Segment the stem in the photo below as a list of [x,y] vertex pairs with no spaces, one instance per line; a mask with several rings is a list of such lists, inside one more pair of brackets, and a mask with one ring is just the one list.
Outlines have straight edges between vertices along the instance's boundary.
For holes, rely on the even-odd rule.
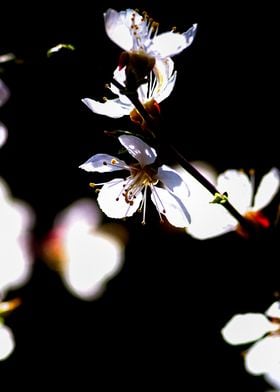
[[[214,196],[218,193],[220,193],[213,184],[208,181],[195,167],[191,165],[183,155],[172,145],[161,140],[161,144],[163,144],[165,148],[169,149],[172,154],[184,169],[189,173],[203,186]],[[153,131],[151,130],[154,124],[152,119],[142,104],[139,100],[137,91],[130,92],[123,86],[120,83],[113,79],[112,83],[119,89],[121,93],[127,96],[145,121],[149,127],[153,137],[154,137]],[[227,200],[221,204],[239,223],[247,232],[251,234],[255,234],[255,231],[251,223],[239,213],[231,203]]]

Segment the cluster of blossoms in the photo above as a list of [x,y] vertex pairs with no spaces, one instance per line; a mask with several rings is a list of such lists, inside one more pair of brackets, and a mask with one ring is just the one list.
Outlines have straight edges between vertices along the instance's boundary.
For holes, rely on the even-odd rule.
[[[195,37],[197,25],[195,24],[188,30],[182,34],[171,31],[161,34],[157,34],[159,25],[144,13],[140,15],[137,11],[130,9],[120,12],[110,9],[104,14],[105,28],[109,38],[123,49],[118,67],[114,72],[114,80],[118,83],[109,85],[110,90],[118,97],[102,103],[92,99],[86,98],[82,100],[93,112],[115,118],[129,115],[133,121],[143,125],[144,120],[135,108],[129,97],[129,93],[133,93],[133,89],[137,92],[139,100],[148,114],[152,117],[159,115],[159,103],[169,96],[174,87],[177,75],[171,57],[179,53],[190,45]],[[122,218],[131,216],[137,211],[143,211],[142,223],[146,223],[146,203],[148,191],[161,219],[164,215],[170,223],[176,227],[187,227],[191,220],[185,201],[190,193],[188,187],[177,172],[167,165],[158,165],[157,152],[140,138],[133,135],[121,135],[118,139],[134,159],[133,163],[128,164],[119,158],[104,154],[97,154],[88,159],[80,168],[89,171],[102,173],[125,170],[129,172],[129,176],[125,179],[117,178],[102,184],[94,184],[102,187],[99,192],[97,200],[101,208],[106,215],[113,218]]]
[[[160,158],[158,152],[143,140],[147,125],[147,119],[153,121],[160,116],[160,102],[169,96],[174,88],[177,74],[172,57],[186,49],[193,42],[197,29],[197,24],[193,24],[188,30],[181,34],[172,30],[158,35],[159,25],[145,13],[141,14],[137,11],[130,9],[118,12],[109,8],[104,14],[105,29],[108,37],[122,49],[118,65],[113,74],[113,82],[107,86],[116,97],[102,102],[89,98],[81,99],[94,113],[115,118],[129,115],[132,121],[140,127],[141,138],[124,131],[118,131],[122,134],[118,139],[135,161],[127,163],[117,157],[106,154],[96,154],[80,165],[81,169],[91,172],[105,173],[126,170],[130,174],[125,178],[116,178],[107,182],[91,185],[100,187],[97,201],[103,212],[111,218],[123,218],[131,216],[137,211],[143,212],[142,223],[146,223],[146,214],[147,194],[151,193],[151,199],[157,210],[161,221],[165,217],[173,227],[186,228],[187,233],[198,239],[205,239],[221,235],[233,230],[244,236],[248,234],[239,223],[244,218],[257,227],[266,229],[270,227],[270,222],[261,211],[273,198],[279,190],[280,179],[279,170],[274,168],[264,176],[254,197],[254,184],[245,173],[234,170],[228,170],[217,178],[211,179],[210,192],[217,186],[217,196],[212,204],[208,187],[202,186],[199,180],[180,168],[174,169],[164,164],[159,164]],[[231,213],[219,204],[227,205],[227,200],[234,204],[236,215]],[[136,104],[132,97],[137,97]],[[151,133],[155,140],[155,134]]]
[[233,345],[252,344],[244,353],[245,368],[250,373],[258,376],[263,375],[266,381],[276,388],[280,390],[280,302],[276,301],[270,306],[264,314],[260,313],[256,313],[236,314],[225,326],[221,332],[225,341]]

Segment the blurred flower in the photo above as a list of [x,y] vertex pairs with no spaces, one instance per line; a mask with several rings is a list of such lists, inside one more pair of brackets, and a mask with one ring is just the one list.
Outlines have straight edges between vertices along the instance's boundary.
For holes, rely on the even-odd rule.
[[226,342],[234,345],[247,343],[257,341],[245,351],[245,367],[248,372],[254,375],[264,375],[265,379],[273,386],[278,388],[280,385],[280,320],[279,316],[280,310],[280,301],[275,301],[264,314],[258,313],[251,313],[236,315],[229,321],[221,331],[222,335]]
[[[123,135],[118,138],[120,142],[137,162],[129,165],[115,157],[105,154],[96,154],[79,167],[90,172],[98,172],[102,173],[115,171],[126,170],[131,174],[126,178],[116,178],[108,182],[100,184],[93,184],[94,186],[103,185],[98,194],[97,200],[100,207],[105,214],[112,218],[123,218],[131,216],[137,211],[143,211],[143,218],[142,223],[146,223],[146,208],[147,190],[150,189],[151,193],[151,198],[160,216],[164,215],[172,226],[179,227],[186,227],[190,221],[190,216],[188,211],[185,206],[186,199],[189,195],[189,191],[187,186],[176,171],[165,165],[158,167],[152,165],[156,162],[157,155],[155,150],[140,139],[134,136]],[[157,182],[161,182],[165,189],[156,186]]]
[[13,352],[15,345],[14,337],[12,332],[10,328],[2,323],[0,318],[0,361],[5,359]]
[[122,226],[118,225],[111,226],[100,225],[101,218],[99,210],[93,200],[81,199],[72,204],[58,215],[55,220],[53,229],[44,242],[43,247],[43,255],[47,262],[59,272],[65,285],[73,295],[85,300],[90,300],[95,299],[101,296],[105,290],[107,281],[114,277],[121,269],[124,258],[124,244],[126,235]]
[[[264,228],[268,228],[271,224],[261,211],[264,207],[270,203],[279,190],[280,180],[280,173],[278,169],[274,167],[263,177],[254,196],[254,183],[244,172],[235,170],[228,170],[218,176],[216,180],[212,177],[210,181],[215,184],[220,193],[226,192],[230,203],[236,208],[239,213],[252,222]],[[221,235],[231,231],[237,230],[239,234],[244,235],[237,220],[221,205],[211,203],[213,196],[197,181],[183,169],[177,169],[188,183],[192,190],[188,203],[189,210],[193,218],[191,223],[186,230],[188,234],[198,239],[205,239]],[[203,175],[203,170],[198,169]]]
[[30,207],[24,202],[11,197],[8,187],[0,177],[0,293],[4,293],[8,290],[22,286],[26,282],[30,275],[32,262],[32,256],[30,246],[30,230],[34,220],[34,214]]
[[159,24],[156,22],[145,13],[141,15],[136,11],[132,9],[128,9],[123,11],[118,12],[113,9],[108,9],[104,14],[105,28],[106,32],[110,39],[125,51],[130,51],[143,52],[150,56],[160,59],[173,56],[179,53],[189,46],[192,43],[196,33],[197,24],[193,24],[193,26],[185,32],[181,34],[171,31],[157,35]]
[[[174,72],[174,63],[169,57],[163,61],[159,61],[156,68],[154,69],[154,73],[151,73],[148,83],[141,85],[137,90],[139,99],[149,113],[153,115],[152,111],[153,109],[159,111],[159,106],[156,105],[168,97],[172,91],[174,87],[176,79],[176,72]],[[101,115],[105,115],[114,118],[118,118],[127,115],[135,116],[135,109],[129,98],[125,95],[114,85],[110,83],[109,87],[112,92],[118,96],[117,98],[106,100],[102,103],[89,98],[82,99],[83,104],[84,103],[94,112]],[[117,68],[114,73],[114,78],[123,86],[126,79],[125,70]]]

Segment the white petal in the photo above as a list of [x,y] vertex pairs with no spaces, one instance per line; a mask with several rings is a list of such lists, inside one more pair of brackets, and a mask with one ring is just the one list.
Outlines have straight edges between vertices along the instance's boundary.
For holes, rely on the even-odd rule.
[[276,366],[267,373],[264,374],[264,377],[267,382],[275,388],[277,388],[277,391],[276,390],[272,391],[267,391],[270,392],[279,392],[280,388],[280,364],[277,365],[279,366]]
[[128,167],[124,161],[120,160],[117,158],[107,154],[95,154],[84,163],[78,167],[82,169],[89,172],[97,172],[102,173],[115,171],[120,170],[128,169]]
[[183,204],[184,203],[185,203],[190,195],[190,193],[189,189],[187,185],[183,180],[181,176],[174,170],[168,166],[166,165],[162,165],[162,166],[158,168],[157,177],[164,185],[169,191],[173,193],[178,197],[179,197]]
[[253,187],[251,182],[246,174],[240,171],[234,170],[227,170],[218,177],[217,187],[220,193],[227,192],[229,197],[229,201],[242,215],[249,210],[252,202],[253,191]]
[[276,301],[267,309],[266,313],[265,311],[266,316],[273,318],[278,318],[280,321],[280,301]]
[[11,354],[14,349],[15,345],[14,337],[12,332],[10,328],[4,325],[0,325],[0,361],[5,359]]
[[248,372],[255,375],[259,375],[273,371],[274,368],[280,364],[280,337],[274,336],[268,336],[257,342],[249,349],[245,357],[245,367]]
[[144,141],[139,138],[135,136],[129,135],[121,135],[119,138],[120,143],[125,147],[130,154],[135,159],[140,163],[141,167],[144,167],[153,163],[156,159],[157,155],[155,149],[146,144]]
[[276,330],[277,326],[269,321],[263,314],[259,313],[249,313],[245,314],[239,314],[232,317],[232,318],[225,326],[221,331],[224,340],[233,345],[243,344],[247,343],[252,342],[262,337],[267,333]]
[[262,209],[271,202],[273,198],[279,190],[280,182],[280,173],[278,169],[276,168],[272,168],[262,179],[259,186],[255,196],[254,210],[260,210]]
[[180,228],[184,228],[188,226],[191,220],[190,215],[186,208],[180,200],[175,195],[170,193],[167,190],[154,186],[153,185],[152,190],[151,199],[157,209],[161,214],[165,215],[170,224],[176,227]]
[[87,232],[76,231],[69,234],[64,241],[64,249],[67,259],[63,271],[63,278],[67,286],[71,293],[85,300],[90,300],[95,299],[101,295],[105,290],[107,281],[115,275],[120,270],[123,259],[123,249],[113,236],[107,234],[89,231]]
[[119,118],[125,115],[129,115],[129,114],[133,107],[132,105],[128,105],[123,103],[119,98],[108,100],[104,102],[99,102],[95,100],[89,98],[85,98],[81,100],[87,107],[95,113],[98,114],[107,116],[113,118]]
[[113,9],[108,9],[104,14],[105,29],[108,36],[111,40],[123,49],[127,51],[131,50],[133,45],[133,41],[132,36],[130,30],[126,24],[124,23],[122,14],[118,12]]
[[7,129],[3,123],[1,121],[0,123],[0,148],[4,145],[7,139],[8,134]]
[[167,57],[171,57],[179,53],[189,46],[192,42],[196,33],[197,24],[194,24],[190,29],[182,34],[171,32],[167,32],[159,35],[154,38],[152,43],[149,49],[149,53],[163,58]]
[[[176,166],[176,170],[188,185],[191,191],[190,196],[187,201],[188,209],[192,218],[192,222],[185,231],[196,239],[202,240],[222,235],[235,229],[238,223],[228,212],[223,206],[216,204],[210,203],[213,199],[213,195],[207,190],[192,176],[180,166]],[[197,168],[198,171],[212,183],[216,184],[216,176],[213,168],[208,165],[204,162],[192,162],[192,165]]]
[[106,183],[99,192],[97,200],[98,203],[103,212],[109,217],[114,218],[122,218],[132,216],[137,210],[139,206],[142,199],[142,194],[143,193],[139,192],[134,200],[132,205],[126,202],[124,195],[123,197],[124,186],[127,182],[123,179],[118,178]]

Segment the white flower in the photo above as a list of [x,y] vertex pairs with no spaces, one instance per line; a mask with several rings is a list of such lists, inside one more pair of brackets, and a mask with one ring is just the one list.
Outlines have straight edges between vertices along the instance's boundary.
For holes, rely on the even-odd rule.
[[[240,214],[264,227],[268,227],[270,223],[266,217],[260,211],[271,202],[273,198],[279,190],[280,182],[280,171],[276,168],[272,168],[262,179],[254,196],[254,181],[251,181],[247,175],[241,171],[233,170],[228,170],[218,176],[215,185],[220,193],[227,192],[229,201],[237,210]],[[239,223],[224,207],[218,204],[209,203],[213,200],[213,195],[207,190],[190,175],[181,169],[182,177],[190,184],[192,191],[188,204],[189,211],[193,217],[192,222],[187,229],[187,233],[198,239],[205,239],[221,235],[239,228]]]
[[[147,108],[147,104],[155,102],[160,103],[169,96],[173,89],[175,84],[177,74],[174,70],[174,62],[169,58],[167,58],[163,61],[158,61],[152,72],[150,73],[150,77],[148,83],[143,84],[137,89],[139,101]],[[93,99],[87,98],[82,99],[82,102],[94,112],[101,115],[105,115],[114,118],[119,118],[126,115],[130,115],[134,108],[134,106],[126,95],[122,94],[118,88],[114,85],[110,83],[109,87],[112,92],[117,95],[117,98],[105,100],[105,102],[100,102]],[[114,72],[114,79],[122,85],[124,85],[126,78],[125,70],[123,67],[120,71],[118,67]]]
[[[225,326],[221,331],[223,338],[229,343],[234,345],[247,343],[255,341],[245,353],[245,367],[248,372],[254,375],[263,375],[267,382],[278,388],[280,384],[280,321],[279,312],[280,302],[278,301],[272,304],[264,314],[258,313],[251,313],[235,315]],[[271,322],[268,317],[272,318]]]
[[[108,37],[124,50],[135,56],[131,70],[137,74],[141,69],[139,79],[145,78],[147,83],[141,84],[137,90],[140,101],[144,106],[153,101],[159,103],[169,96],[174,87],[176,79],[176,72],[174,72],[174,64],[170,57],[179,53],[191,44],[196,34],[197,25],[195,24],[188,30],[182,34],[176,33],[172,31],[157,35],[158,28],[158,24],[148,17],[146,13],[142,15],[131,9],[119,12],[113,9],[108,9],[104,14],[105,27]],[[104,103],[88,98],[81,99],[94,113],[108,116],[113,118],[117,118],[130,114],[134,107],[128,98],[124,95],[113,85],[108,86],[118,97],[114,99],[106,100]],[[114,73],[115,80],[125,87],[127,78],[127,70],[128,64],[124,69],[124,64],[118,67]],[[143,71],[143,58],[147,58],[147,64]],[[137,56],[141,59],[139,68],[137,68],[138,63]]]
[[12,198],[9,193],[9,189],[3,180],[0,177],[0,294],[6,292],[7,290],[19,287],[25,283],[31,274],[32,259],[30,242],[31,238],[30,230],[34,220],[33,212],[30,207],[23,202]]
[[72,294],[84,300],[92,300],[101,296],[105,290],[107,282],[119,272],[122,266],[124,258],[124,242],[122,238],[125,233],[123,227],[115,224],[113,228],[106,226],[100,224],[101,218],[100,211],[93,200],[81,199],[73,203],[58,214],[55,220],[53,229],[45,240],[43,245],[44,257],[60,274],[65,285]]
[[127,51],[142,51],[157,59],[161,59],[174,56],[182,51],[192,43],[196,33],[197,24],[193,24],[193,26],[185,32],[181,34],[170,31],[157,35],[158,29],[158,23],[155,22],[145,13],[141,15],[133,9],[126,9],[128,10],[118,12],[113,9],[108,9],[104,14],[105,27],[106,32],[110,39],[124,50]]
[[[98,172],[102,173],[115,171],[126,170],[131,174],[125,179],[121,178],[117,178],[105,183],[95,185],[103,185],[99,192],[97,200],[100,207],[107,216],[114,218],[122,218],[131,216],[138,210],[143,210],[143,223],[145,223],[146,205],[147,192],[149,187],[151,194],[151,198],[160,216],[164,214],[169,222],[176,227],[186,227],[190,221],[190,216],[185,206],[186,199],[189,195],[188,188],[180,176],[176,171],[165,165],[158,167],[153,166],[157,157],[156,151],[140,139],[134,136],[123,135],[118,138],[120,142],[138,163],[134,163],[129,165],[115,157],[105,154],[96,154],[79,167],[90,172]],[[164,188],[156,186],[157,182],[161,182]]]

